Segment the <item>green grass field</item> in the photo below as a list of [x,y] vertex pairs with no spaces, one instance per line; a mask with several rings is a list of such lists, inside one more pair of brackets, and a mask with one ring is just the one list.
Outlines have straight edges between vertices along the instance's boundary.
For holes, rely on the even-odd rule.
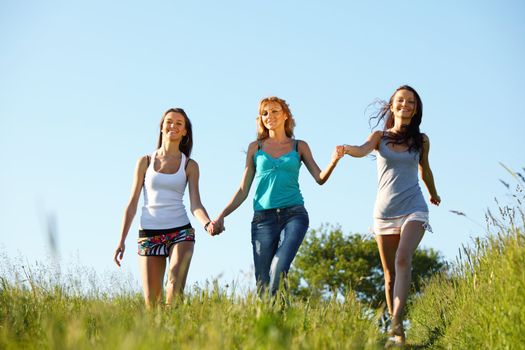
[[65,295],[59,287],[47,290],[37,287],[33,289],[10,285],[3,279],[0,295],[0,349],[82,349],[86,348],[119,349],[137,349],[166,348],[191,349],[378,349],[382,341],[382,337],[373,322],[364,316],[362,306],[351,296],[344,302],[324,302],[313,305],[299,301],[282,299],[274,303],[262,301],[252,295],[240,297],[229,296],[216,289],[195,291],[186,296],[185,300],[168,309],[163,307],[150,311],[145,310],[140,294],[109,298],[102,295],[86,297]]
[[[523,226],[518,227],[511,223],[506,225],[496,222],[497,233],[485,238],[476,240],[474,247],[464,248],[453,273],[449,275],[438,275],[432,278],[424,292],[415,302],[408,315],[412,326],[408,335],[414,342],[426,345],[428,348],[445,349],[525,349],[525,238]],[[524,212],[520,212],[521,220]]]
[[[381,312],[359,303],[352,293],[341,300],[304,301],[284,294],[273,301],[262,300],[249,291],[241,293],[219,288],[217,280],[203,288],[196,286],[187,291],[184,299],[170,308],[162,307],[149,311],[145,309],[142,297],[129,283],[110,277],[103,281],[92,271],[78,266],[64,273],[57,265],[30,265],[11,261],[4,254],[0,259],[0,349],[285,349],[383,349],[387,338],[380,328],[379,316]],[[410,304],[407,316],[407,349],[525,349],[525,215],[522,208],[523,192],[518,186],[517,207],[500,206],[497,218],[490,212],[486,213],[489,234],[464,248],[448,273],[435,275]]]
[[[215,284],[203,289],[195,288],[187,293],[186,298],[169,309],[163,307],[150,311],[145,310],[141,294],[124,291],[111,295],[92,285],[88,293],[82,292],[75,281],[60,284],[53,282],[54,278],[44,274],[46,266],[40,266],[38,271],[21,266],[13,282],[13,265],[7,270],[4,265],[4,274],[0,279],[0,349],[145,349],[152,348],[204,349],[382,349],[387,338],[381,332],[374,312],[358,302],[353,295],[348,295],[345,300],[312,302],[297,300],[285,295],[275,302],[262,301],[251,293],[241,296],[225,292]],[[465,248],[452,273],[436,276],[430,281],[422,294],[416,298],[409,311],[408,348],[451,349],[519,349],[525,346],[525,238],[522,228],[503,227],[497,234],[478,240],[473,248]]]

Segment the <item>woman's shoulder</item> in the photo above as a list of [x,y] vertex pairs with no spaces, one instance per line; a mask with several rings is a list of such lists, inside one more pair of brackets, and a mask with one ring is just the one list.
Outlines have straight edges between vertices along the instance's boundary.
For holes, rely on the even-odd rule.
[[142,155],[138,157],[137,162],[142,162],[146,161],[151,158],[151,155],[147,154],[146,155]]
[[385,136],[385,131],[381,130],[375,130],[368,136],[368,140],[377,143],[379,143],[381,139]]
[[369,136],[367,140],[368,142],[372,143],[374,151],[375,150],[377,150],[379,148],[381,141],[385,135],[385,132],[381,130],[374,130]]
[[152,156],[153,155],[148,154],[144,154],[146,155],[139,156],[137,160],[137,165],[146,167],[150,164]]
[[295,146],[296,144],[298,148],[309,147],[308,144],[305,140],[297,139],[293,139],[292,141]]
[[385,133],[383,130],[376,130],[374,131],[370,134],[371,139],[372,138],[376,138],[379,139],[383,137]]
[[256,140],[251,142],[250,142],[248,146],[248,149],[257,148],[262,141],[260,140]]
[[254,154],[259,150],[260,146],[261,144],[262,146],[262,141],[258,140],[256,140],[251,142],[250,142],[248,146],[248,154]]
[[199,165],[198,165],[197,161],[192,158],[186,158],[186,164],[184,164],[184,169],[186,173],[187,176],[191,176],[193,174],[198,173],[199,169]]

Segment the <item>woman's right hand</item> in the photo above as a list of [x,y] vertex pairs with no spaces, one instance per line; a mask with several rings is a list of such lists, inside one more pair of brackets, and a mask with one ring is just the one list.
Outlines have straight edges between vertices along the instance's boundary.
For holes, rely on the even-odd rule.
[[332,156],[332,159],[336,161],[337,161],[344,157],[345,153],[345,150],[344,145],[339,145],[341,146],[336,146],[336,147]]
[[125,249],[125,244],[124,242],[120,242],[115,251],[114,258],[115,263],[120,267],[121,267],[121,262],[123,259],[123,257]]

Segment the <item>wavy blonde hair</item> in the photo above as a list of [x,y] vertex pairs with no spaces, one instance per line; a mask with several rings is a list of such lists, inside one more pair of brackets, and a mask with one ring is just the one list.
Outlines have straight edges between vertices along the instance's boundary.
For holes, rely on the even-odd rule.
[[293,117],[289,107],[286,101],[275,96],[271,96],[262,99],[259,104],[259,113],[257,117],[257,140],[266,140],[269,136],[269,131],[264,125],[262,121],[262,117],[263,109],[266,104],[270,102],[276,102],[281,106],[282,110],[287,118],[285,122],[285,132],[287,137],[293,138],[294,134],[293,132],[295,125],[295,121]]

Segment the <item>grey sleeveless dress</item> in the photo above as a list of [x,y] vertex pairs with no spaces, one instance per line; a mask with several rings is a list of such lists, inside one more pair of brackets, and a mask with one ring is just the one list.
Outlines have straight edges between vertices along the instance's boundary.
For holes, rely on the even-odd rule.
[[386,143],[387,139],[381,139],[378,151],[376,151],[377,162],[378,188],[374,210],[374,218],[383,219],[389,219],[404,216],[416,212],[427,212],[429,211],[421,190],[418,179],[418,166],[420,157],[419,152],[397,152],[390,149]]

